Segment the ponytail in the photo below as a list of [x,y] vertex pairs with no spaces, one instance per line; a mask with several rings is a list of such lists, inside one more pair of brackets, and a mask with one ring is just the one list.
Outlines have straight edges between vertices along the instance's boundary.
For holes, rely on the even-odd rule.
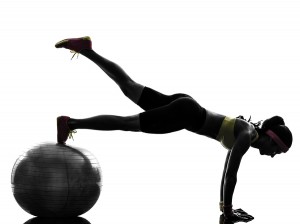
[[247,120],[241,115],[240,114],[237,118],[241,119],[247,122],[252,124],[254,126],[257,131],[258,128],[259,130],[262,122],[262,120],[259,121],[255,123],[251,122],[251,114],[250,116],[248,120]]

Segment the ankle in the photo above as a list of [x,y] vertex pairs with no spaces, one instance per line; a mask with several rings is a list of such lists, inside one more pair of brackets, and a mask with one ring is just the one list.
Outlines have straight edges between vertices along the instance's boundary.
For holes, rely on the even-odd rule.
[[88,56],[94,51],[91,49],[83,49],[80,51],[80,55],[81,54],[87,57]]
[[68,126],[70,130],[72,130],[76,129],[75,125],[76,127],[76,123],[75,119],[70,118],[67,123]]

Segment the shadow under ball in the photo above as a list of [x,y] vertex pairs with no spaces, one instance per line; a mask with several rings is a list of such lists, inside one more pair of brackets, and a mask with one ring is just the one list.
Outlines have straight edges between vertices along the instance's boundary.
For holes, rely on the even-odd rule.
[[63,218],[49,218],[35,217],[25,222],[24,224],[91,224],[89,221],[81,217]]
[[16,161],[12,170],[11,180],[13,195],[20,206],[26,211],[34,216],[45,217],[73,217],[81,215],[91,209],[98,200],[101,190],[101,172],[99,164],[97,160],[89,151],[60,144],[45,143],[35,147],[21,155]]

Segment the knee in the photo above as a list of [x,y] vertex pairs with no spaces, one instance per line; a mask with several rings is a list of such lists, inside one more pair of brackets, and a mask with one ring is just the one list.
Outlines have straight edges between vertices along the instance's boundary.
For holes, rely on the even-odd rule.
[[135,82],[131,80],[129,80],[121,84],[120,87],[120,88],[124,95],[134,102],[135,103],[137,103],[143,91],[144,86],[140,85],[140,84]]
[[128,97],[129,95],[130,97],[130,91],[131,93],[130,89],[132,84],[131,85],[130,81],[126,81],[126,82],[119,83],[119,86],[124,95]]
[[123,126],[122,130],[127,131],[131,131],[136,132],[140,131],[140,119],[139,114],[136,115],[124,117],[122,117],[122,128]]

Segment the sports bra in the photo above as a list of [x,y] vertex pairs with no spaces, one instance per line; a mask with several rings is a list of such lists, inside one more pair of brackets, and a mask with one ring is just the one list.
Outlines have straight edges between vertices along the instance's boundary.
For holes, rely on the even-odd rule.
[[[216,138],[226,149],[231,150],[234,145],[235,142],[234,129],[236,118],[225,117],[219,130],[219,132],[217,138]],[[252,143],[257,140],[258,136],[259,138],[257,131],[256,134],[252,140],[251,139],[251,143]]]

